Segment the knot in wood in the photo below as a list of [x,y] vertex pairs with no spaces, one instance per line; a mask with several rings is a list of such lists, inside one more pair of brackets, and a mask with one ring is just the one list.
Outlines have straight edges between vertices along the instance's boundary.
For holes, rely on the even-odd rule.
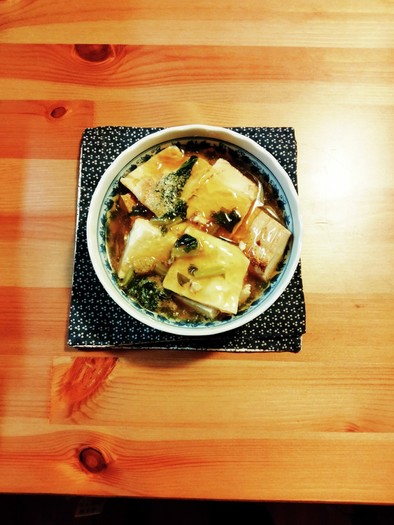
[[95,448],[91,447],[86,447],[80,451],[79,456],[79,460],[83,467],[90,472],[94,473],[98,473],[103,471],[107,466],[107,462],[104,457],[101,451]]
[[115,55],[114,49],[112,45],[104,44],[78,44],[74,46],[76,54],[82,59],[86,61],[95,63],[104,62],[114,57]]
[[56,119],[59,118],[63,117],[66,114],[67,110],[68,109],[63,106],[60,106],[53,108],[51,112],[50,113],[51,117]]

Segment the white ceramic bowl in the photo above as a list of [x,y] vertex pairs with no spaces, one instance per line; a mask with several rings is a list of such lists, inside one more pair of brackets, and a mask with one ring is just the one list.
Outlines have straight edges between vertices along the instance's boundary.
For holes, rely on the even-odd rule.
[[[189,125],[169,128],[153,133],[136,142],[120,154],[105,172],[95,190],[90,205],[87,223],[87,237],[89,254],[95,271],[105,290],[120,307],[137,320],[158,330],[185,336],[205,336],[225,332],[241,326],[257,317],[274,303],[287,287],[296,269],[300,258],[302,229],[300,217],[298,196],[288,175],[278,162],[269,152],[252,140],[240,134],[225,128],[202,125]],[[213,321],[206,324],[189,324],[167,319],[144,309],[125,294],[117,284],[116,277],[109,262],[105,242],[105,216],[111,204],[111,198],[120,178],[127,167],[138,157],[161,145],[166,145],[183,140],[209,140],[227,144],[229,147],[239,149],[256,163],[276,190],[282,203],[286,226],[292,233],[292,237],[286,258],[280,273],[272,280],[262,296],[257,300],[244,312],[222,321]]]

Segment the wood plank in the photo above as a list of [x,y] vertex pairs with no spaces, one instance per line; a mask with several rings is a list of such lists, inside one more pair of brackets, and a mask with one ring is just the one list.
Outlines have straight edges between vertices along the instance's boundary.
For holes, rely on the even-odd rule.
[[229,1],[213,4],[207,0],[186,6],[179,0],[170,0],[156,10],[142,0],[135,2],[130,0],[110,6],[103,0],[96,1],[94,7],[88,4],[82,7],[76,0],[70,0],[67,11],[58,3],[49,4],[20,5],[12,2],[2,2],[0,13],[3,19],[1,40],[18,43],[75,43],[91,43],[93,34],[95,43],[120,42],[131,44],[151,43],[162,45],[171,42],[179,46],[216,44],[241,46],[250,45],[302,46],[351,47],[389,47],[393,42],[393,11],[391,5],[381,1],[372,3],[365,0],[358,2],[350,0],[344,2],[321,0],[312,4],[305,2],[292,2],[291,6],[279,4],[273,0],[255,1],[239,4]]
[[[361,502],[377,503],[394,500],[393,486],[386,481],[393,477],[394,465],[391,459],[394,442],[392,437],[373,434],[334,434],[290,435],[270,434],[265,439],[209,440],[141,441],[133,439],[133,433],[125,428],[113,428],[114,436],[104,431],[79,428],[71,430],[60,427],[50,433],[40,432],[36,428],[35,435],[3,437],[0,455],[0,491],[64,493],[72,487],[74,494],[177,498],[181,493],[184,498],[211,498],[213,493],[217,499],[245,500],[292,501]],[[108,463],[103,471],[95,474],[86,471],[79,462],[79,453],[88,446],[100,451]],[[193,483],[184,483],[185,470],[192,474]],[[11,477],[7,476],[10,471],[15,474]],[[363,474],[369,470],[369,477]],[[372,461],[374,468],[369,468]]]
[[[172,355],[172,360],[160,353],[149,357],[139,353],[131,353],[125,358],[67,357],[55,359],[51,398],[51,421],[58,423],[101,425],[108,427],[127,425],[130,429],[159,428],[164,440],[169,428],[171,439],[175,428],[179,438],[188,437],[198,432],[201,438],[217,439],[262,437],[268,432],[391,432],[394,427],[394,410],[392,399],[394,368],[371,364],[357,367],[350,371],[347,366],[320,364],[306,366],[295,363],[282,366],[246,358],[238,362],[238,381],[234,380],[232,360],[212,361],[209,355]],[[246,380],[248,385],[247,393],[244,386]],[[165,405],[159,400],[166,398]]]
[[[4,112],[9,109],[12,118],[25,110],[25,117],[37,114],[55,131],[71,118],[75,124],[82,113],[94,111],[91,102],[86,111],[79,107],[75,116],[67,101],[88,101],[94,95],[96,110],[112,101],[105,123],[153,126],[186,122],[189,113],[194,119],[205,115],[208,123],[222,123],[231,125],[260,123],[266,109],[280,113],[290,104],[285,123],[281,120],[281,125],[292,125],[293,119],[289,116],[301,104],[307,108],[319,103],[323,112],[332,104],[392,106],[393,96],[392,50],[292,49],[275,47],[264,49],[255,46],[248,48],[248,58],[236,47],[207,46],[200,48],[196,46],[115,46],[113,56],[98,62],[80,59],[71,45],[26,45],[0,44],[3,65],[0,75],[0,88],[4,99],[23,100],[22,104],[4,108]],[[66,113],[56,121],[49,114],[58,107],[67,109]],[[28,99],[42,100],[41,107],[29,107]],[[220,89],[212,89],[216,82],[220,82]],[[119,102],[127,106],[120,112]],[[211,66],[207,67],[207,52]]]
[[[255,81],[223,81],[218,91],[211,82],[202,82],[179,85],[171,84],[158,87],[153,84],[145,87],[137,87],[101,88],[95,97],[97,107],[101,110],[101,104],[108,103],[108,112],[111,104],[114,109],[105,121],[106,125],[130,125],[146,127],[179,125],[191,122],[201,122],[212,125],[243,126],[264,124],[271,125],[293,126],[294,120],[292,114],[298,115],[304,107],[308,107],[307,113],[320,110],[324,112],[330,107],[340,106],[373,107],[384,115],[385,108],[391,108],[393,96],[393,89],[391,85],[377,82],[368,86],[335,82],[318,81],[311,83],[304,81],[268,81],[263,82]],[[71,84],[49,83],[26,80],[15,87],[15,81],[0,78],[0,89],[5,99],[23,100],[31,98],[33,94],[35,99],[57,100],[66,97],[70,99],[88,97],[94,88],[90,86],[75,86]],[[269,107],[270,118],[265,118],[265,107]],[[120,113],[119,103],[127,110]],[[292,108],[286,112],[286,106]],[[103,116],[106,111],[99,111]]]
[[[151,45],[137,46],[117,45],[102,49],[101,55],[95,45],[58,45],[36,44],[26,45],[0,44],[0,51],[4,59],[1,77],[81,85],[97,84],[102,87],[151,86],[154,79],[156,86],[169,84],[184,85],[196,82],[233,81],[239,80],[248,81],[280,81],[284,79],[291,81],[309,81],[328,80],[353,84],[383,82],[393,80],[393,72],[391,67],[392,53],[390,49],[364,49],[308,48],[297,47],[291,48],[268,47],[263,50],[257,46],[242,47],[210,45],[204,47],[185,45],[181,47],[164,45],[160,46]],[[379,78],[376,77],[376,64],[379,64]],[[247,51],[248,61],[244,60]]]
[[346,82],[352,84],[384,82],[392,80],[394,75],[391,62],[392,54],[389,49],[328,49],[296,47],[292,48],[268,47],[262,52],[260,47],[210,46],[203,47],[193,46],[134,46],[118,45],[105,48],[100,56],[96,51],[96,47],[92,45],[83,46],[30,44],[0,44],[0,50],[3,57],[2,77],[81,85],[99,83],[101,87],[151,86],[153,79],[156,86],[212,82],[216,80],[225,81],[280,81],[284,79],[291,81],[323,81]]

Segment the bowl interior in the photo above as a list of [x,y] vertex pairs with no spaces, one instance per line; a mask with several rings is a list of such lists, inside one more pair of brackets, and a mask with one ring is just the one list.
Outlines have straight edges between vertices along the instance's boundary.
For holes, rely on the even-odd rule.
[[[233,132],[220,129],[220,138],[218,131],[212,130],[209,137],[204,127],[204,133],[188,133],[179,129],[174,136],[167,136],[169,131],[157,133],[138,143],[122,153],[106,171],[94,193],[89,211],[87,228],[89,253],[96,273],[103,286],[115,302],[127,312],[140,321],[160,330],[181,335],[208,335],[223,332],[240,326],[256,317],[273,304],[289,283],[298,263],[300,252],[301,227],[298,208],[298,198],[291,180],[284,170],[271,155],[255,143]],[[260,297],[246,310],[224,320],[212,321],[203,324],[199,323],[176,321],[146,310],[126,294],[119,286],[108,256],[106,241],[106,215],[118,190],[119,179],[133,166],[138,166],[160,150],[170,145],[185,147],[190,151],[197,150],[208,145],[212,147],[222,155],[229,157],[237,164],[246,166],[271,185],[274,194],[283,214],[286,226],[293,234],[279,272],[271,281]]]

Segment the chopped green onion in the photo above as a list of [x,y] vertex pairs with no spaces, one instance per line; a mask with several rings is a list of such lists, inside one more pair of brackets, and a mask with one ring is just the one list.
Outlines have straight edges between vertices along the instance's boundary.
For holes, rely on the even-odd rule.
[[181,257],[190,254],[196,250],[199,246],[198,240],[194,237],[188,234],[184,234],[176,240],[175,244],[174,242],[174,247],[172,251],[172,257]]
[[193,277],[197,279],[214,277],[222,275],[226,274],[225,273],[225,267],[222,265],[215,265],[209,267],[198,269],[197,267],[196,270],[192,273]]
[[177,279],[178,283],[182,286],[185,284],[190,282],[190,279],[182,274],[178,272],[177,275]]

